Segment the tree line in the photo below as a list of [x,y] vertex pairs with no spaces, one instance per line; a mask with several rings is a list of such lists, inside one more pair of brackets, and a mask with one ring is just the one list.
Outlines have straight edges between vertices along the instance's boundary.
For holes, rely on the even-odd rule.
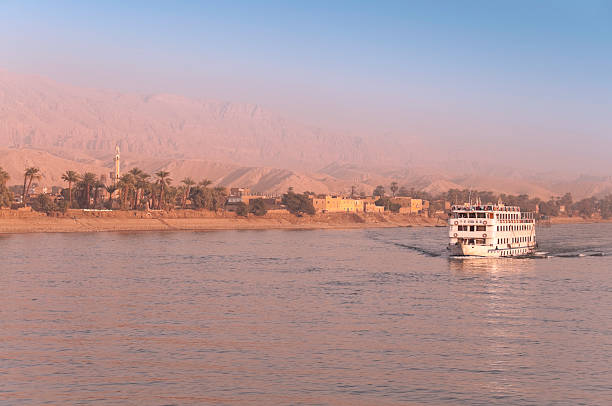
[[[34,199],[29,198],[32,184],[41,178],[41,170],[36,167],[27,167],[24,172],[21,200],[23,206],[31,205],[35,210],[46,211],[64,211],[69,208],[80,209],[104,209],[119,208],[125,210],[166,210],[178,207],[216,211],[225,207],[228,196],[227,188],[220,186],[211,187],[213,181],[206,179],[197,182],[189,177],[183,178],[177,186],[173,186],[169,172],[161,170],[151,175],[138,168],[133,168],[123,175],[114,184],[107,185],[96,174],[89,172],[80,174],[72,170],[67,171],[60,176],[67,186],[61,191],[64,199],[55,203],[48,194],[40,194]],[[399,186],[397,182],[392,182],[389,187],[391,195],[387,194],[384,185],[378,185],[374,190],[373,196],[378,198],[376,204],[383,206],[389,211],[399,211],[399,205],[390,199],[396,197],[410,197],[430,201],[430,212],[444,210],[444,203],[461,204],[468,202],[496,203],[500,201],[508,205],[519,206],[524,211],[538,211],[541,216],[559,216],[563,209],[566,214],[588,217],[598,213],[605,219],[612,218],[612,194],[601,198],[591,197],[575,201],[570,193],[544,200],[539,198],[531,198],[527,195],[497,194],[493,192],[468,189],[452,189],[436,195],[418,189]],[[309,191],[299,194],[290,189],[282,196],[282,204],[291,212],[297,215],[314,214],[315,210],[309,197]],[[11,176],[0,166],[0,207],[11,207],[14,203],[13,195],[6,185]],[[238,204],[237,211],[239,215],[253,214],[262,215],[267,211],[262,199],[253,199],[247,204]],[[352,188],[351,197],[356,193]]]
[[[211,187],[212,181],[204,179],[197,183],[189,177],[183,179],[178,186],[173,186],[169,172],[161,170],[151,175],[135,167],[123,175],[113,184],[107,185],[95,173],[87,172],[80,174],[70,169],[61,175],[62,180],[66,183],[67,187],[62,190],[63,200],[55,203],[48,194],[39,194],[35,199],[31,199],[30,193],[32,184],[41,177],[40,169],[36,167],[30,167],[25,169],[21,199],[22,205],[29,206],[42,211],[64,211],[69,208],[80,209],[110,209],[117,206],[125,210],[146,210],[153,209],[164,210],[175,207],[199,209],[206,209],[216,211],[225,205],[228,193],[226,188],[221,186]],[[13,195],[9,190],[6,184],[10,178],[7,172],[0,167],[0,206],[11,207],[13,203]]]
[[[113,184],[106,185],[102,178],[90,172],[80,174],[72,170],[67,171],[60,176],[67,186],[61,192],[63,199],[55,201],[46,193],[39,194],[33,199],[30,195],[31,187],[42,175],[38,167],[28,167],[24,172],[23,184],[20,195],[22,206],[31,206],[34,210],[48,212],[59,211],[64,212],[68,209],[107,209],[118,208],[124,210],[167,210],[179,207],[183,209],[201,209],[216,211],[225,207],[228,199],[227,189],[222,186],[211,187],[213,182],[207,178],[197,182],[189,177],[183,178],[178,186],[173,186],[169,171],[159,171],[151,175],[138,168],[133,168],[123,175]],[[291,187],[283,196],[282,202],[290,212],[298,215],[315,213],[308,191],[298,195]],[[237,215],[245,216],[251,213],[260,217],[268,212],[263,198],[250,199],[248,205],[241,202],[236,204]],[[15,198],[7,186],[10,175],[0,167],[0,207],[13,207]]]
[[[489,191],[483,191],[468,189],[450,189],[446,192],[434,195],[425,191],[404,187],[398,187],[398,183],[392,182],[389,188],[392,197],[411,197],[430,201],[430,211],[444,210],[443,202],[449,202],[453,204],[460,204],[479,201],[484,204],[502,202],[507,205],[518,206],[524,211],[534,212],[537,210],[541,216],[547,216],[551,217],[558,216],[563,213],[585,217],[589,217],[598,213],[605,219],[612,218],[612,194],[600,198],[590,197],[575,201],[571,193],[566,193],[562,196],[554,196],[547,200],[535,197],[531,198],[526,194],[515,195],[503,193],[499,194]],[[374,191],[373,196],[379,197],[378,202],[393,209],[392,202],[388,197],[384,185],[378,185]]]

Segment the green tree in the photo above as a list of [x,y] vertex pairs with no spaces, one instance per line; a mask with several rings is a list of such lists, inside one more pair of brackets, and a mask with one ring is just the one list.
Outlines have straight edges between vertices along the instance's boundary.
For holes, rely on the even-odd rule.
[[132,191],[132,202],[131,206],[134,208],[138,208],[142,207],[144,198],[150,188],[150,184],[149,181],[150,175],[136,167],[129,171],[133,178],[132,180],[133,184]]
[[35,211],[44,212],[48,214],[49,213],[58,209],[58,208],[48,194],[44,193],[40,193],[34,201],[32,206]]
[[288,192],[282,196],[282,204],[286,206],[287,210],[296,215],[300,216],[303,214],[309,214],[311,215],[315,214],[315,210],[311,200],[307,194],[296,194],[293,190],[293,188],[289,188]]
[[573,208],[578,211],[581,216],[586,218],[590,218],[596,212],[598,207],[596,198],[591,197],[589,198],[585,198],[574,204]]
[[392,182],[390,186],[390,189],[392,193],[393,198],[395,198],[397,192],[399,188],[398,183],[396,182]]
[[81,179],[80,178],[77,172],[70,170],[68,170],[61,176],[62,180],[63,180],[68,183],[69,195],[69,207],[73,209],[73,200],[72,185],[79,181]]
[[94,185],[98,177],[93,173],[87,172],[81,176],[80,186],[83,192],[84,202],[84,208],[90,208],[91,204],[90,205],[91,193]]
[[262,216],[266,214],[267,213],[267,209],[266,209],[264,200],[260,198],[256,198],[258,199],[251,199],[249,202],[249,212],[252,213],[257,216]]
[[410,191],[407,187],[403,186],[401,188],[400,186],[398,193],[397,191],[397,196],[406,197],[411,197]]
[[216,211],[223,208],[225,205],[227,201],[227,189],[223,186],[218,186],[213,189],[212,194],[212,206],[214,211]]
[[155,173],[158,179],[157,183],[159,186],[159,194],[158,209],[164,209],[165,207],[164,195],[168,189],[168,187],[173,179],[169,178],[170,172],[161,170]]
[[0,166],[0,207],[10,207],[13,199],[12,194],[8,189],[6,185],[9,179],[10,179],[10,175]]
[[384,197],[385,195],[385,191],[384,186],[380,185],[379,185],[374,189],[373,194],[373,196],[376,197]]
[[109,196],[107,201],[106,206],[108,209],[112,209],[112,199],[113,195],[117,189],[117,185],[116,184],[112,184],[105,187],[105,188]]
[[559,204],[565,206],[567,210],[568,209],[572,206],[573,202],[573,198],[571,193],[566,193],[564,196],[559,199]]
[[135,184],[135,180],[133,175],[129,172],[122,175],[118,181],[117,186],[120,191],[121,203],[121,207],[123,210],[127,210],[131,208],[129,203],[130,199],[130,196],[134,190]]
[[601,215],[603,219],[608,219],[612,217],[612,195],[608,195],[601,199],[599,203],[600,207]]
[[191,189],[191,187],[195,185],[196,184],[194,180],[192,178],[188,177],[182,180],[182,182],[185,186],[185,188],[182,201],[182,208],[185,209],[186,205],[187,198],[189,197]]
[[10,176],[1,166],[0,169],[0,185],[6,187],[6,184],[10,178]]
[[97,208],[99,207],[99,199],[101,194],[100,191],[106,188],[103,182],[98,179],[94,182],[93,186],[94,196],[94,207]]
[[236,206],[236,213],[238,216],[242,216],[246,217],[247,216],[249,211],[247,205],[243,202],[239,202]]
[[206,188],[213,183],[212,182],[212,181],[208,179],[204,179],[200,181],[198,185],[204,188]]
[[384,207],[384,211],[389,211],[397,213],[401,207],[401,205],[396,203],[392,203],[391,199],[387,197],[382,197],[375,201],[375,205]]
[[23,205],[26,206],[27,204],[27,199],[31,185],[34,179],[40,179],[41,175],[40,173],[40,169],[36,167],[30,167],[25,169],[24,176],[23,194],[22,197]]

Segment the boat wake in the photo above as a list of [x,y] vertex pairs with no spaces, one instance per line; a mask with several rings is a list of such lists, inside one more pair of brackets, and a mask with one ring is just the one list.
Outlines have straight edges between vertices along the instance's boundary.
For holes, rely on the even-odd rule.
[[379,234],[375,233],[369,233],[369,237],[373,240],[377,241],[381,243],[398,247],[403,249],[407,249],[429,257],[439,257],[443,256],[443,252],[438,252],[425,248],[413,245],[406,244],[383,238]]
[[438,257],[443,256],[441,255],[443,254],[434,252],[418,247],[409,245],[395,242],[390,242],[394,245],[402,248],[406,248],[417,252],[424,255],[432,257]]

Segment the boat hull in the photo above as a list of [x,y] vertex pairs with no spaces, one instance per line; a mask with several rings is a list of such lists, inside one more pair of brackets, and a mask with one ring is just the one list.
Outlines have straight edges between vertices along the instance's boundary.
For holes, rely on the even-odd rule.
[[455,244],[449,244],[450,256],[479,257],[516,257],[532,255],[536,249],[535,245],[527,246],[519,246],[504,248],[499,248],[483,245]]

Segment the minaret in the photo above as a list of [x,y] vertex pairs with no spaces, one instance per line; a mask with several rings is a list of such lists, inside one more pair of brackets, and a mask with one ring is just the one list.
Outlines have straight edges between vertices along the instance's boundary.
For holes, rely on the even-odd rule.
[[115,172],[113,176],[113,182],[116,183],[120,178],[120,150],[118,144],[116,147],[116,154],[114,158],[115,168]]

